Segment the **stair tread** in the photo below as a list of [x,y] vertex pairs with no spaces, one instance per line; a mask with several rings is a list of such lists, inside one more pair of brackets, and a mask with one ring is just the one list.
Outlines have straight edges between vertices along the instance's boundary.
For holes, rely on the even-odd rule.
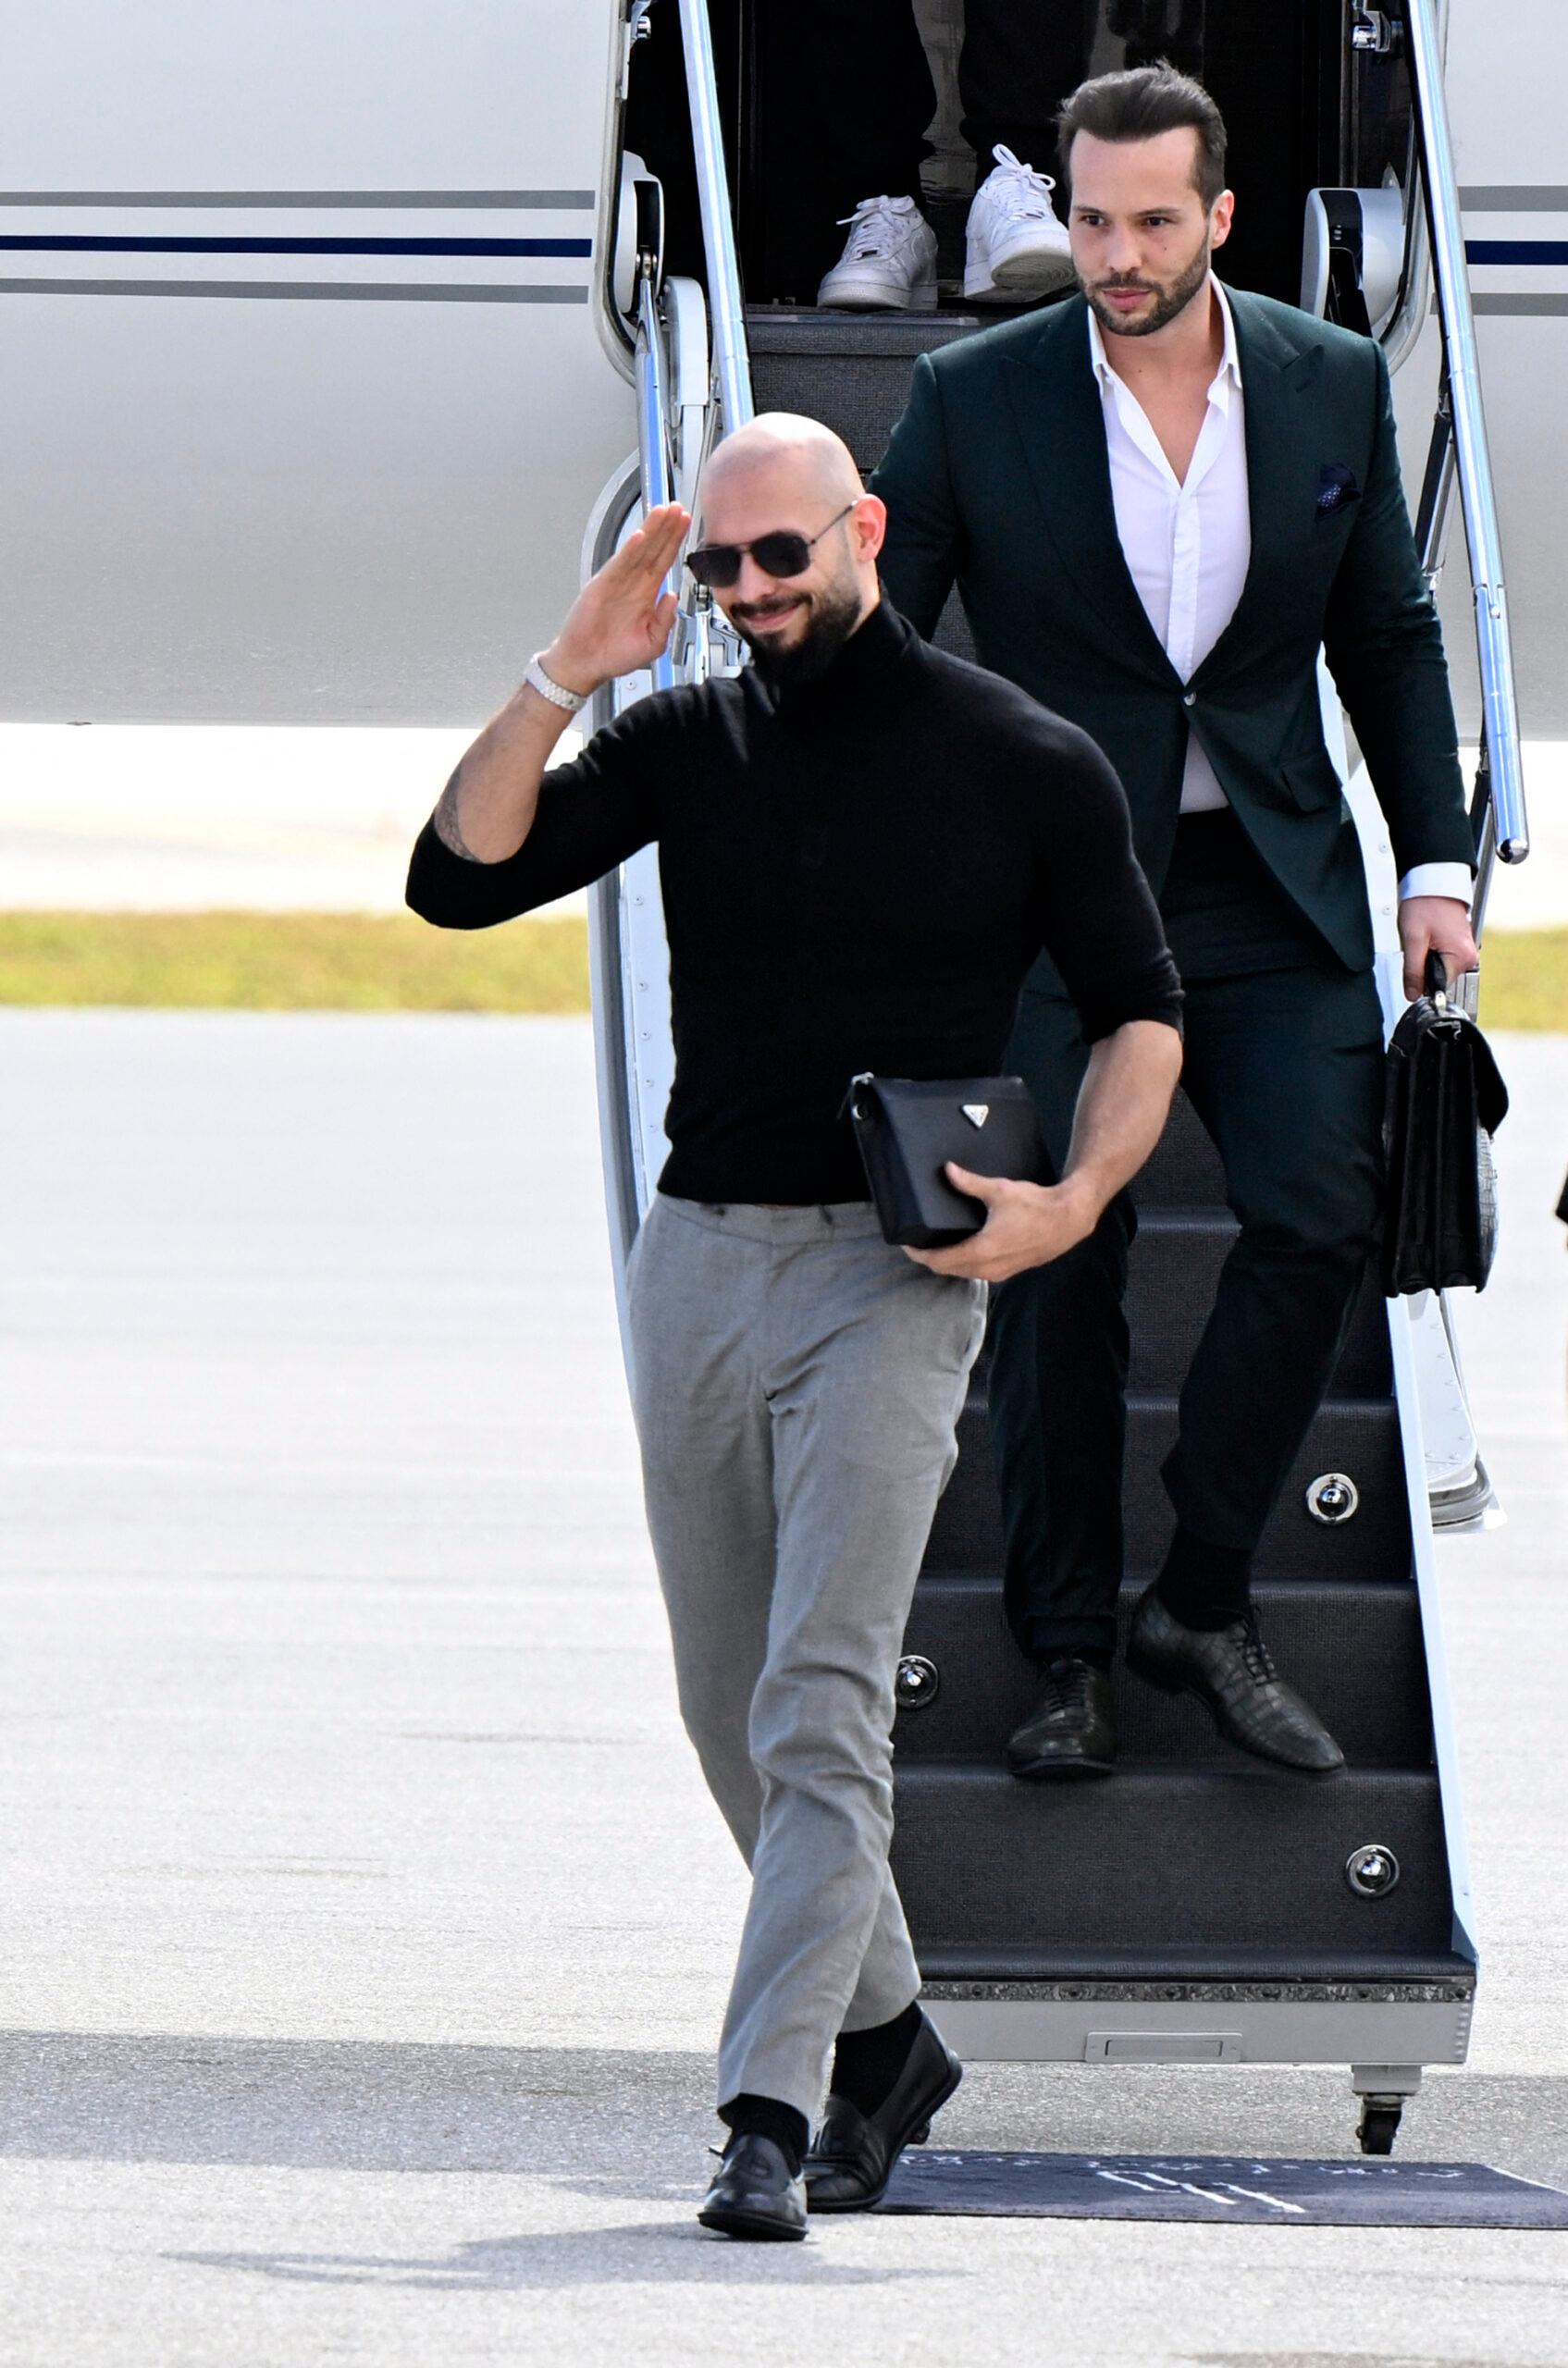
[[[1043,1961],[1085,1943],[1118,1963],[1130,1954],[1160,1963],[1179,1948],[1245,1963],[1257,1950],[1355,1956],[1428,1956],[1452,1945],[1452,1913],[1436,1770],[1354,1766],[1316,1780],[1239,1758],[1224,1766],[1152,1762],[1121,1770],[1106,1782],[1031,1787],[994,1765],[945,1761],[895,1766],[893,1866],[918,1955],[961,1951],[964,1961],[1019,1962],[1014,1950]],[[1344,1877],[1351,1855],[1374,1842],[1392,1851],[1401,1869],[1396,1885],[1377,1898],[1358,1897]]]
[[[1320,1402],[1316,1420],[1359,1416],[1376,1412],[1392,1419],[1394,1404],[1391,1395],[1381,1392],[1357,1396],[1326,1396]],[[1174,1389],[1128,1388],[1124,1398],[1129,1412],[1148,1412],[1172,1413],[1178,1409],[1179,1393]],[[982,1381],[971,1384],[966,1401],[966,1412],[971,1408],[985,1409],[986,1396]]]
[[1278,1986],[1373,1983],[1474,1985],[1475,1961],[1453,1950],[1430,1953],[1396,1949],[1388,1952],[1175,1945],[1159,1951],[999,1945],[987,1948],[933,1947],[921,1955],[921,1969],[929,1996],[937,1983],[960,1991],[970,1986],[1135,1986],[1153,1992],[1179,1984]]
[[[1414,1580],[1407,1572],[1398,1576],[1339,1576],[1326,1571],[1322,1573],[1259,1575],[1252,1582],[1254,1597],[1265,1600],[1278,1595],[1298,1601],[1304,1590],[1318,1586],[1340,1597],[1367,1591],[1386,1597],[1415,1597]],[[999,1592],[1003,1584],[1002,1572],[969,1566],[926,1565],[922,1570],[917,1585],[921,1591],[947,1587],[959,1591],[986,1595]],[[1157,1567],[1151,1565],[1145,1572],[1129,1571],[1123,1577],[1119,1593],[1124,1597],[1140,1595],[1154,1580]]]
[[[1158,1777],[1162,1782],[1229,1780],[1309,1793],[1331,1794],[1339,1779],[1332,1775],[1318,1780],[1241,1755],[1218,1764],[1170,1758],[1118,1760],[1117,1773],[1105,1785],[1074,1785],[1064,1789],[1074,1800],[1121,1786],[1125,1781]],[[1054,1794],[1053,1786],[1023,1784],[1003,1766],[969,1758],[932,1758],[900,1764],[900,1782],[929,1782],[934,1778],[1005,1787],[1027,1798]],[[1345,1772],[1361,1782],[1382,1778],[1401,1785],[1435,1782],[1434,1766],[1374,1760],[1360,1762]]]

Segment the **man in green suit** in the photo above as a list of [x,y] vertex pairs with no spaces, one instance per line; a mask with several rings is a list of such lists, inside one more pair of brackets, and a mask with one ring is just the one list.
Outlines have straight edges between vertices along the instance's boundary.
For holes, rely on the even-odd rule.
[[[1240,1232],[1181,1395],[1179,1440],[1164,1469],[1178,1523],[1167,1561],[1136,1613],[1129,1659],[1153,1682],[1202,1694],[1225,1733],[1264,1758],[1317,1771],[1341,1764],[1334,1738],[1276,1675],[1250,1606],[1250,1566],[1261,1532],[1326,1388],[1364,1263],[1379,1195],[1382,1035],[1360,846],[1323,735],[1316,660],[1322,648],[1370,769],[1397,862],[1407,993],[1418,993],[1427,951],[1469,967],[1471,847],[1441,638],[1402,499],[1386,362],[1378,346],[1257,295],[1222,290],[1210,266],[1231,225],[1222,120],[1202,86],[1163,66],[1097,78],[1076,92],[1059,118],[1079,296],[919,359],[908,404],[872,483],[891,512],[882,572],[891,598],[929,635],[956,580],[981,661],[1087,730],[1117,767],[1186,991],[1186,1090],[1221,1153]],[[1128,1341],[1122,1302],[1133,1215],[1124,1194],[1088,1241],[1053,1264],[1004,1282],[995,1298],[992,1408],[1006,1536],[1006,1601],[1016,1636],[1042,1671],[1041,1696],[1008,1749],[1019,1776],[1106,1773],[1116,1756],[1108,1675],[1122,1563],[1120,1490]],[[1059,981],[1043,965],[1025,991],[1012,1057],[1034,1087],[1055,1157],[1063,1160],[1084,1051]]]

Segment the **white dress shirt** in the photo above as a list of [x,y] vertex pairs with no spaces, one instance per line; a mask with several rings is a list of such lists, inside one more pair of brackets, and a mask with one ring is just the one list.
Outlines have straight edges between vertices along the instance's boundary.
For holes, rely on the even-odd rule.
[[[1109,364],[1099,323],[1091,309],[1088,317],[1091,355],[1102,399],[1115,518],[1123,555],[1153,629],[1182,682],[1187,683],[1216,644],[1241,601],[1252,553],[1242,379],[1233,315],[1221,284],[1214,280],[1223,329],[1222,359],[1208,390],[1205,414],[1185,480],[1179,481],[1138,399]],[[1181,813],[1217,810],[1227,804],[1225,794],[1198,736],[1190,731],[1180,800]],[[1472,876],[1462,863],[1415,865],[1400,882],[1400,895],[1445,894],[1469,902]]]

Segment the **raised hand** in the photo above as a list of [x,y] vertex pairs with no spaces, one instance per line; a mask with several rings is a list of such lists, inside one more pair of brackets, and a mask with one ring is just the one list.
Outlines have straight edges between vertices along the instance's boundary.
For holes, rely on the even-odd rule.
[[607,681],[649,666],[666,647],[675,621],[677,596],[661,588],[679,554],[691,514],[677,503],[649,511],[643,524],[584,587],[556,638],[540,659],[545,672],[564,688],[586,695]]

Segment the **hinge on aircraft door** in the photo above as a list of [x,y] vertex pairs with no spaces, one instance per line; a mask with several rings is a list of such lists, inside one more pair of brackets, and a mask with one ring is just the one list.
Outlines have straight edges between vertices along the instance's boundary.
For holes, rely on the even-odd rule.
[[649,37],[652,30],[648,18],[655,0],[631,0],[626,14],[622,65],[620,96],[623,104],[629,95],[630,68],[633,50],[638,43]]
[[1402,44],[1404,28],[1401,21],[1378,9],[1359,6],[1352,6],[1350,31],[1350,44],[1352,50],[1364,54],[1381,56],[1395,54]]

